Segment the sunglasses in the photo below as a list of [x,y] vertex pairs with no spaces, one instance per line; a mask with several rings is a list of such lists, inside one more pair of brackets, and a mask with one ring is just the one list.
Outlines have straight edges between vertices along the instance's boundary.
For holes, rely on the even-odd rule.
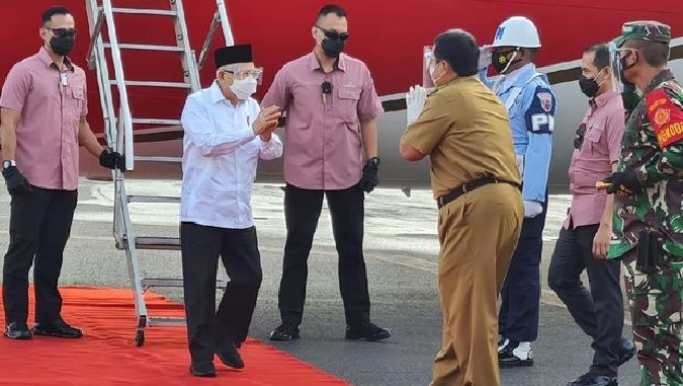
[[584,139],[584,138],[587,128],[585,123],[582,123],[577,130],[576,133],[574,140],[574,148],[578,150],[579,149],[581,149]]
[[317,26],[314,26],[323,32],[326,38],[327,38],[331,40],[339,40],[343,42],[347,40],[349,38],[349,34],[347,33],[339,33],[335,31],[331,30],[327,30],[321,27]]

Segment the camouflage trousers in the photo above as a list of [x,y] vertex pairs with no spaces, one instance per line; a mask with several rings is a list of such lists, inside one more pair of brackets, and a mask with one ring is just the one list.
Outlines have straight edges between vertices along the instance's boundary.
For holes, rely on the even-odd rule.
[[683,261],[678,261],[667,255],[665,262],[656,273],[644,274],[636,269],[636,251],[631,251],[624,256],[623,261],[625,268],[625,285],[631,313],[634,339],[641,371],[640,386],[683,386],[683,376],[681,364],[683,353],[682,341],[683,323],[681,315],[683,311]]

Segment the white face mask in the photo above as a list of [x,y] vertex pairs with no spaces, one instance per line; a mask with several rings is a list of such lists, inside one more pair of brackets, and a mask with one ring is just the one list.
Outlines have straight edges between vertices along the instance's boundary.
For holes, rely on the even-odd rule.
[[247,99],[256,92],[257,86],[257,80],[249,77],[241,80],[235,80],[230,87],[231,91],[236,95],[238,99],[243,100]]

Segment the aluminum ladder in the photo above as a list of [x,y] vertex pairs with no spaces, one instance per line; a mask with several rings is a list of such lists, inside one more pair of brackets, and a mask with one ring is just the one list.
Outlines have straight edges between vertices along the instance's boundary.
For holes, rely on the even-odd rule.
[[[195,53],[190,47],[182,0],[168,0],[169,8],[163,9],[115,8],[113,0],[86,0],[90,34],[90,44],[87,56],[89,69],[96,69],[104,122],[104,137],[109,147],[126,156],[126,170],[133,171],[135,162],[148,162],[181,163],[181,157],[166,157],[134,156],[133,127],[139,125],[180,126],[179,114],[172,119],[138,118],[132,116],[127,87],[170,88],[185,88],[190,93],[201,89],[198,69],[203,65],[217,28],[221,24],[227,46],[234,44],[224,0],[216,0],[217,9],[214,14],[212,24],[202,49],[199,60],[195,60]],[[128,204],[132,202],[153,203],[180,203],[180,197],[127,195],[125,187],[124,174],[116,169],[112,173],[115,190],[113,232],[116,248],[126,252],[128,271],[133,291],[137,320],[135,342],[138,347],[144,346],[146,327],[159,326],[185,326],[185,317],[158,317],[150,316],[144,300],[144,292],[151,287],[183,288],[183,278],[147,278],[141,276],[138,252],[144,250],[180,251],[180,238],[160,237],[137,237],[134,231]],[[129,80],[125,78],[121,50],[138,50],[152,52],[178,52],[183,71],[183,82],[168,82]],[[141,24],[151,17],[171,17],[174,21],[176,46],[167,46],[125,43],[118,42],[114,14],[138,15]],[[111,87],[118,88],[118,112],[115,108]],[[109,51],[113,66],[114,78],[110,78],[107,59]],[[224,289],[227,281],[217,279],[217,289]],[[107,28],[108,42],[103,41],[102,28]]]

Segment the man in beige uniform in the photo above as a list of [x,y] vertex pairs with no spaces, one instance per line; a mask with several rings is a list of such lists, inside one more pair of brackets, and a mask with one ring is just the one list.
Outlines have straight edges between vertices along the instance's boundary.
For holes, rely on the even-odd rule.
[[461,29],[446,31],[437,36],[429,69],[436,89],[424,102],[424,107],[414,91],[408,97],[408,126],[400,145],[401,156],[406,160],[417,161],[429,155],[431,163],[431,184],[439,209],[438,232],[441,249],[439,259],[439,287],[444,319],[443,345],[435,360],[431,386],[500,386],[497,349],[497,300],[520,234],[524,211],[520,188],[520,181],[506,109],[499,100],[476,76],[479,51],[474,37]]

